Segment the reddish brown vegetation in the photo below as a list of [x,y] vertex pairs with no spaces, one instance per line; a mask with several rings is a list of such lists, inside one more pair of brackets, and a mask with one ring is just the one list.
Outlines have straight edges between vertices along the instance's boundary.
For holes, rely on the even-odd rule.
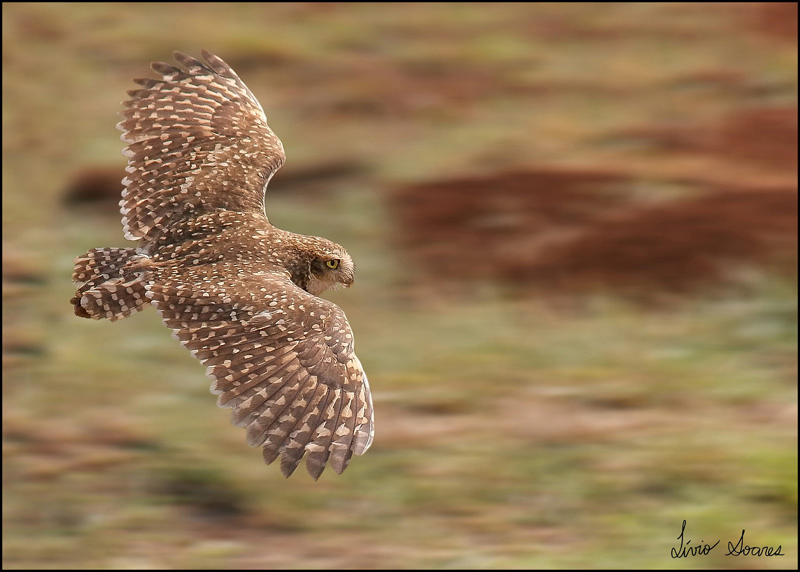
[[796,273],[797,231],[797,189],[713,189],[694,198],[647,206],[628,203],[621,192],[627,178],[609,173],[541,171],[505,173],[492,177],[424,183],[397,189],[392,200],[399,224],[399,243],[429,276],[496,279],[516,287],[565,293],[600,288],[643,299],[657,299],[662,294],[683,293],[727,281],[732,276],[729,270],[741,265],[770,265],[786,273]]
[[123,166],[93,166],[84,169],[76,173],[69,182],[64,193],[64,202],[70,205],[100,203],[111,203],[118,204],[121,198],[121,194],[123,189],[122,180],[125,175]]
[[709,152],[720,155],[735,161],[748,161],[772,169],[797,172],[798,164],[798,113],[797,106],[789,107],[759,108],[743,110],[729,116],[719,125],[709,129],[707,139],[699,138],[700,142]]
[[676,125],[654,126],[628,130],[623,133],[623,137],[644,140],[664,152],[702,154],[738,163],[742,162],[755,166],[782,173],[798,173],[798,113],[797,106],[742,109],[730,113],[718,121],[702,125]]
[[798,6],[796,2],[767,2],[758,3],[752,7],[752,11],[747,14],[748,20],[752,28],[767,38],[788,41],[796,43],[798,32]]
[[573,239],[560,243],[530,259],[509,264],[502,277],[569,291],[601,286],[635,297],[656,298],[662,293],[681,293],[723,282],[732,277],[729,271],[739,265],[772,266],[785,272],[796,273],[797,231],[797,193],[790,190],[761,190],[757,192],[741,191],[720,191],[699,197],[647,208],[632,208],[616,216],[598,220]]
[[427,182],[398,188],[392,195],[390,208],[399,223],[397,238],[409,256],[434,273],[457,277],[489,277],[499,275],[508,263],[534,248],[543,237],[562,235],[585,225],[600,213],[608,211],[623,201],[622,195],[612,192],[626,180],[622,176],[600,172],[575,172],[551,170],[509,172],[485,177]]

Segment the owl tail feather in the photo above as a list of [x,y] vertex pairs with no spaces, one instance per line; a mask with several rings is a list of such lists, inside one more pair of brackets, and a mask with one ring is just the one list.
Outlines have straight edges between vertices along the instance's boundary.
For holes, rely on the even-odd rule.
[[145,295],[145,284],[140,262],[145,262],[147,257],[138,253],[134,248],[103,248],[89,250],[85,255],[76,258],[72,280],[80,286],[75,295],[70,301],[74,306],[75,315],[83,318],[116,320],[124,318],[143,308],[149,301]]

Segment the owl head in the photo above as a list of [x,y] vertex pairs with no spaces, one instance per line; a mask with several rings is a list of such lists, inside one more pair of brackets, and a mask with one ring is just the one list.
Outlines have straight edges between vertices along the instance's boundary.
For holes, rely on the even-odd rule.
[[341,246],[321,238],[320,244],[310,265],[310,273],[307,284],[307,291],[315,296],[329,289],[334,289],[342,285],[349,287],[353,284],[355,268],[352,258]]

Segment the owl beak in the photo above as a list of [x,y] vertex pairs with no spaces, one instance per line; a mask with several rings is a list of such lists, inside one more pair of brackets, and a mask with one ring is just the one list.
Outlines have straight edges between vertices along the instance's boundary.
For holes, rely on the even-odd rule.
[[354,282],[354,278],[350,277],[347,281],[343,282],[345,288],[349,288],[353,286]]

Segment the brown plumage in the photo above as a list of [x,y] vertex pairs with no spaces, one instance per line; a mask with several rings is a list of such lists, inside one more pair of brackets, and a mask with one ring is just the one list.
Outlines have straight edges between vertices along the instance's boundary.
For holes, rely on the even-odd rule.
[[340,474],[353,454],[364,454],[373,440],[372,402],[367,378],[355,353],[353,335],[343,311],[336,305],[317,296],[326,289],[354,283],[354,262],[342,247],[326,239],[285,232],[269,224],[263,200],[267,183],[285,161],[283,146],[268,126],[266,116],[253,94],[225,62],[204,50],[205,63],[177,52],[173,55],[184,69],[157,62],[151,66],[163,79],[137,79],[141,89],[132,90],[120,123],[128,164],[120,206],[125,237],[138,243],[136,248],[95,248],[77,259],[72,280],[80,285],[72,302],[76,316],[116,321],[142,309],[147,302],[154,305],[180,342],[205,365],[220,406],[232,408],[232,423],[245,428],[249,445],[262,447],[267,464],[280,456],[283,475],[290,476],[305,455],[308,472],[317,480],[328,462]]

